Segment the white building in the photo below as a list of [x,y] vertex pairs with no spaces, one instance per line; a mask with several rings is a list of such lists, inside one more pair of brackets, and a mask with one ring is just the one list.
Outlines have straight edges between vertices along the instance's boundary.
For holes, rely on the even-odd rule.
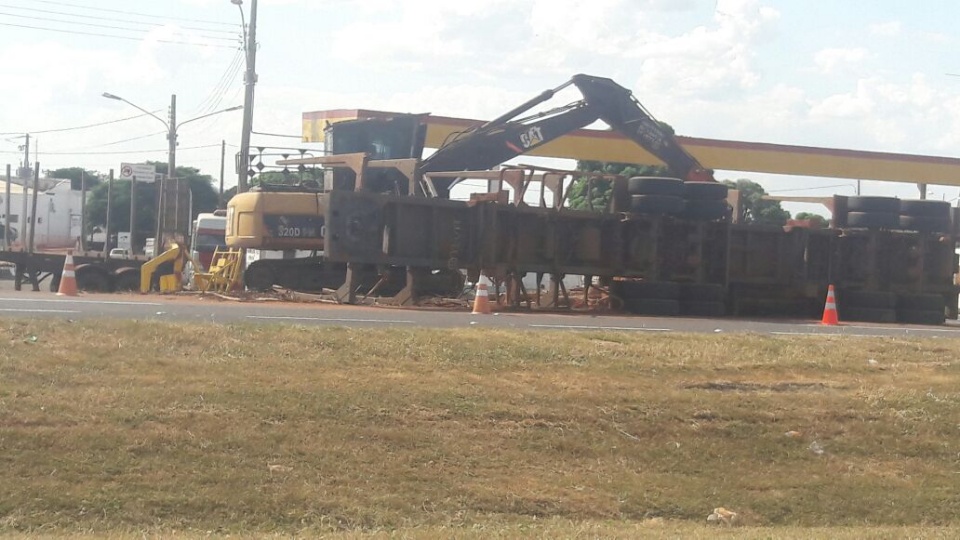
[[[81,192],[72,190],[70,180],[44,179],[41,184],[52,186],[38,193],[34,239],[35,250],[71,248],[76,248],[81,234]],[[4,178],[0,183],[0,228],[8,221],[11,231],[16,231],[16,238],[9,247],[18,248],[26,247],[32,222],[32,203],[33,189],[14,183],[10,183],[9,222],[6,215],[7,201],[7,183]],[[0,233],[0,246],[3,242],[3,235]]]

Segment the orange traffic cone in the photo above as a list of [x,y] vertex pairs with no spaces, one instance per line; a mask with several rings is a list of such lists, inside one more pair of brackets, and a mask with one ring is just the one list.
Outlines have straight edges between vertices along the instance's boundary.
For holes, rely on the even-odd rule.
[[838,325],[839,321],[837,311],[837,305],[836,303],[834,285],[829,285],[823,314],[821,324],[824,325]]
[[66,257],[58,289],[57,295],[64,296],[77,296],[78,292],[76,280],[74,263],[72,255],[72,251],[69,251]]
[[472,314],[490,314],[491,312],[489,301],[488,291],[485,277],[481,274],[477,284],[477,289]]

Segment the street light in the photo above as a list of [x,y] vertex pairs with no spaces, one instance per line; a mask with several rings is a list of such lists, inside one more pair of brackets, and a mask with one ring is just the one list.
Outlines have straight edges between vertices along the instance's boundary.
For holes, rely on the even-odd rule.
[[251,0],[250,24],[248,34],[245,16],[243,9],[243,0],[229,0],[232,4],[237,5],[240,12],[243,35],[243,43],[246,59],[244,111],[238,172],[238,187],[237,192],[241,193],[247,191],[247,174],[249,163],[249,150],[253,119],[254,91],[257,78],[255,69],[256,59],[256,38],[257,0]]
[[[126,99],[111,93],[103,92],[102,97],[123,102],[160,121],[167,128],[168,151],[167,178],[174,178],[176,174],[176,160],[177,132],[180,127],[188,123],[222,113],[240,110],[244,106],[236,106],[216,111],[192,118],[179,123],[176,122],[176,94],[171,95],[171,100],[169,120],[166,120]],[[154,256],[158,255],[161,247],[161,242],[158,234],[154,244]],[[158,212],[158,233],[160,228],[160,216]],[[130,197],[133,199],[133,192]]]
[[221,113],[230,112],[243,109],[243,106],[236,106],[212,112],[178,123],[176,123],[176,95],[171,95],[170,118],[168,121],[124,98],[107,92],[103,92],[102,97],[123,102],[137,109],[161,122],[167,130],[168,148],[168,177],[174,177],[176,169],[176,158],[177,132],[180,127],[188,123]]

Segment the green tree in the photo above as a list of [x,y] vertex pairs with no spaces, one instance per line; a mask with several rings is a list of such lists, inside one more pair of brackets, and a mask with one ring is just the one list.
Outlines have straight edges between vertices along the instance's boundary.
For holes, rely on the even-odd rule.
[[[610,181],[600,181],[594,180],[590,194],[588,194],[588,175],[575,178],[571,185],[568,200],[569,207],[573,209],[589,209],[588,200],[591,200],[595,210],[603,209],[609,201],[612,194]],[[577,170],[592,173],[615,174],[627,177],[642,176],[673,177],[668,168],[661,165],[653,165],[614,163],[605,163],[597,161],[578,161]],[[675,134],[675,130],[668,123],[657,121],[661,128],[671,136]]]
[[87,170],[81,167],[68,167],[47,171],[48,176],[54,178],[71,180],[71,189],[76,190],[81,190],[82,186],[81,182],[85,183],[88,190],[99,184],[102,180],[101,176],[98,172]]
[[[296,185],[304,182],[313,181],[323,186],[324,169],[313,166],[301,172],[295,171],[291,171],[287,173],[280,171],[268,171],[260,173],[250,179],[248,183],[248,188],[252,188],[258,186],[262,183],[267,184],[279,184]],[[224,203],[229,202],[231,198],[237,194],[237,187],[234,186],[224,190]]]
[[[594,179],[588,196],[589,175],[576,177],[571,185],[568,197],[568,204],[571,209],[584,210],[589,209],[591,200],[594,209],[599,211],[606,207],[612,195],[612,186],[610,181]],[[613,174],[627,177],[640,176],[656,176],[667,177],[671,176],[667,167],[656,165],[629,164],[619,163],[605,163],[597,161],[578,161],[577,170],[585,173],[604,174]]]
[[760,184],[747,179],[739,179],[734,182],[727,180],[722,182],[731,188],[739,190],[740,194],[741,218],[742,223],[762,224],[783,226],[790,217],[789,211],[783,209],[779,201],[764,199],[766,192]]
[[810,220],[816,227],[825,228],[829,226],[829,221],[824,216],[817,214],[809,212],[798,212],[794,217],[794,219],[801,220]]
[[[191,191],[193,208],[192,219],[200,213],[213,211],[218,207],[219,193],[213,187],[211,175],[201,174],[198,169],[191,167],[177,167],[177,176],[187,182]],[[133,240],[135,245],[142,246],[146,238],[154,236],[156,228],[157,196],[159,184],[137,183],[137,238]],[[110,216],[110,231],[128,231],[130,223],[130,202],[131,182],[126,180],[115,180],[113,184],[112,205]],[[108,183],[102,182],[89,193],[87,205],[87,227],[91,230],[98,227],[103,228],[106,224]],[[158,173],[166,173],[167,165],[163,163],[153,163],[157,168]]]

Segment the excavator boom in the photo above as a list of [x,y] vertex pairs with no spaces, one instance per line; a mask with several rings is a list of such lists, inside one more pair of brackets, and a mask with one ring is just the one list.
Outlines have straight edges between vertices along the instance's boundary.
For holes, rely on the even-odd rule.
[[[702,167],[696,159],[683,149],[670,129],[656,120],[635,98],[632,92],[607,78],[579,74],[559,87],[548,90],[494,119],[460,134],[421,162],[421,172],[427,172],[489,169],[598,120],[603,121],[663,161],[677,177],[690,181],[714,181],[712,171]],[[521,119],[517,117],[553,97],[557,92],[571,85],[577,86],[584,99],[561,108]]]

